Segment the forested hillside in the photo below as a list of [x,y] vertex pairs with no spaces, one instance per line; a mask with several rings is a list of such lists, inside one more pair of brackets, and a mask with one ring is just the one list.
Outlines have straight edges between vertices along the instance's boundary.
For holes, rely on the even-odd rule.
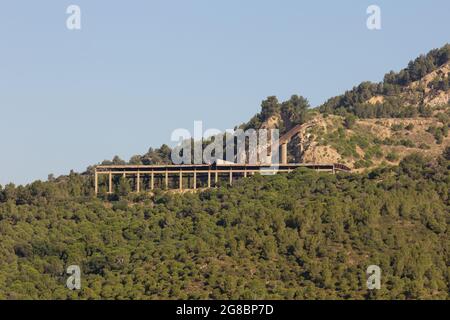
[[[442,48],[431,50],[427,55],[422,55],[410,62],[406,68],[397,73],[393,71],[386,74],[383,81],[379,83],[364,82],[341,95],[330,99],[318,109],[323,113],[333,113],[343,115],[351,113],[361,118],[407,118],[419,116],[429,116],[432,112],[432,107],[437,107],[448,104],[450,86],[449,82],[450,44],[446,44]],[[442,95],[441,100],[438,95]]]
[[[0,188],[0,299],[7,299],[161,299],[165,298],[250,299],[276,298],[281,299],[376,299],[380,298],[411,299],[449,299],[449,247],[448,226],[449,220],[450,148],[436,160],[426,160],[417,155],[408,156],[398,167],[387,167],[364,174],[332,175],[300,170],[287,175],[259,176],[241,180],[233,187],[223,187],[193,194],[173,194],[167,193],[120,195],[112,202],[91,197],[90,179],[74,173],[63,179],[17,188]],[[82,268],[82,290],[70,291],[65,286],[65,267],[76,263]],[[365,285],[367,265],[378,264],[382,270],[382,289],[368,292]]]
[[[301,139],[297,136],[288,145],[288,162],[343,163],[352,168],[352,173],[334,175],[305,170],[273,176],[256,175],[228,186],[182,194],[158,190],[151,193],[130,193],[129,181],[122,178],[110,196],[101,188],[99,198],[94,195],[92,165],[83,173],[75,173],[21,186],[10,184],[0,187],[0,299],[327,299],[448,299],[450,290],[450,241],[448,230],[450,219],[450,107],[449,100],[450,44],[411,61],[403,71],[388,73],[381,84],[364,83],[316,108],[311,108],[306,98],[296,95],[283,102],[272,95],[262,102],[260,112],[239,127],[244,129],[279,128],[281,135],[298,124],[309,123]],[[125,161],[117,157],[102,164],[170,164],[171,149],[164,145]],[[366,267],[375,264],[382,268],[382,290],[370,291],[366,289]],[[70,291],[65,286],[67,266],[80,265],[82,272],[82,290]]]
[[384,80],[379,83],[364,82],[341,95],[330,99],[318,108],[311,109],[306,99],[298,96],[293,96],[288,101],[280,102],[274,97],[269,97],[261,103],[261,112],[243,127],[262,127],[279,128],[281,134],[298,124],[306,123],[311,125],[302,133],[303,140],[297,139],[292,140],[288,147],[290,162],[342,163],[358,171],[386,165],[398,164],[401,159],[414,153],[420,153],[435,157],[442,153],[445,148],[450,145],[449,129],[450,125],[450,43],[441,48],[432,50],[427,55],[422,55],[410,62],[406,68],[397,73],[392,71],[385,75]]

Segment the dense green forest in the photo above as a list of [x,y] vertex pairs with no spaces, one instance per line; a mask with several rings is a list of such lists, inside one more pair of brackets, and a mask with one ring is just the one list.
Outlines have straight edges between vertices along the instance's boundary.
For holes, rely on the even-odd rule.
[[[241,180],[232,187],[225,186],[196,193],[177,194],[158,191],[154,194],[116,194],[113,201],[92,197],[92,177],[75,173],[45,182],[36,182],[26,187],[0,186],[0,299],[162,299],[166,298],[259,299],[267,298],[292,299],[448,299],[450,276],[448,264],[450,252],[448,229],[449,218],[450,152],[449,147],[438,160],[425,159],[418,155],[406,157],[398,167],[385,167],[361,174],[343,174],[333,175],[300,169],[290,174],[271,176],[256,176]],[[65,286],[65,268],[73,264],[80,265],[82,272],[82,290],[70,291]],[[382,290],[367,291],[365,269],[373,263],[382,268]]]

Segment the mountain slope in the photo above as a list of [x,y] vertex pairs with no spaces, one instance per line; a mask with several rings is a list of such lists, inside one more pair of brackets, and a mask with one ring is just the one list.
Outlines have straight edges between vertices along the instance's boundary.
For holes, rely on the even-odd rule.
[[[302,134],[307,138],[301,141],[297,138],[290,143],[288,158],[290,162],[341,162],[355,169],[370,168],[387,164],[397,164],[404,156],[417,152],[437,157],[449,144],[448,132],[450,124],[450,77],[450,44],[446,44],[442,48],[431,50],[427,55],[423,55],[410,62],[406,68],[397,73],[392,71],[385,75],[383,82],[377,83],[364,82],[340,96],[334,97],[319,107],[311,109],[308,100],[301,96],[295,95],[281,103],[274,95],[261,102],[261,111],[247,122],[239,126],[243,129],[278,128],[281,135],[297,125],[309,122],[314,125]],[[158,149],[151,149],[146,154],[133,156],[130,160],[129,164],[144,164],[171,163],[169,146],[164,145]],[[103,164],[122,164],[126,162],[117,157],[111,161],[104,161]]]
[[291,161],[327,163],[337,162],[345,164],[355,169],[375,167],[386,164],[398,164],[401,159],[408,155],[415,153],[421,153],[428,156],[436,157],[441,154],[446,147],[450,145],[450,138],[448,134],[448,120],[439,121],[436,117],[394,118],[366,119],[356,119],[350,126],[344,117],[335,115],[325,116],[321,114],[316,114],[311,121],[314,125],[303,134],[305,141],[295,140],[290,144]]
[[[417,156],[406,158],[399,167],[374,171],[369,174],[335,175],[299,169],[287,175],[265,176],[258,175],[238,181],[233,187],[222,187],[199,193],[182,195],[158,192],[153,195],[122,195],[119,202],[104,201],[92,197],[81,199],[75,196],[83,187],[77,176],[71,176],[63,185],[55,186],[54,182],[32,185],[30,197],[24,198],[24,190],[0,190],[0,299],[449,299],[448,250],[449,246],[448,227],[450,149],[445,156],[431,163]],[[373,291],[367,290],[365,270],[372,263],[382,268],[382,289]],[[76,292],[65,287],[67,265],[79,265],[82,271],[82,288]],[[66,197],[61,195],[62,190],[68,190]]]
[[[94,196],[92,175],[72,172],[68,175],[17,187],[11,184],[0,189],[0,299],[449,299],[449,271],[450,153],[449,140],[448,71],[447,46],[417,60],[399,73],[389,73],[382,85],[365,84],[312,110],[304,97],[294,96],[281,103],[273,96],[263,101],[261,111],[241,128],[279,128],[282,134],[299,124],[305,123],[302,141],[295,137],[289,144],[289,161],[320,162],[342,162],[359,170],[374,167],[366,172],[333,175],[300,169],[290,173],[271,176],[256,175],[227,186],[186,194],[167,193],[162,191],[131,193],[126,178],[122,182],[124,187],[112,195]],[[134,164],[170,163],[170,148],[163,146],[129,160]],[[66,289],[66,268],[73,264],[81,266],[83,287],[78,292]],[[366,288],[366,267],[373,264],[382,268],[382,288],[373,292]],[[107,163],[123,164],[127,163],[117,157]]]
[[[422,55],[409,63],[408,67],[397,73],[392,71],[384,76],[384,80],[379,83],[364,82],[340,96],[331,98],[319,108],[322,113],[342,114],[349,112],[354,114],[361,118],[388,117],[410,117],[425,112],[426,107],[432,107],[448,104],[449,82],[450,44],[446,44],[442,48],[432,50],[426,55]],[[442,100],[435,100],[436,96],[442,96]],[[424,109],[417,110],[420,107]]]
[[[370,168],[390,164],[398,164],[401,159],[408,155],[415,153],[436,157],[450,144],[448,133],[450,125],[450,44],[441,47],[409,63],[407,68],[397,73],[391,72],[386,75],[384,81],[378,84],[365,82],[342,95],[330,99],[320,107],[305,112],[297,108],[291,102],[296,96],[285,102],[279,104],[275,97],[270,97],[262,103],[262,112],[243,127],[264,128],[279,128],[282,134],[299,123],[311,124],[302,134],[304,140],[294,139],[289,146],[289,162],[339,162],[356,169]],[[297,117],[295,121],[286,121],[284,105],[294,106],[290,110],[291,114],[303,113],[301,118]]]

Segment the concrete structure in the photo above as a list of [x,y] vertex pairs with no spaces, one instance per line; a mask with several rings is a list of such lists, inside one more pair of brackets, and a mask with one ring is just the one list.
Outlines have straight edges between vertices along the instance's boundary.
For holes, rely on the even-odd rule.
[[[308,123],[297,125],[291,129],[281,137],[280,137],[279,141],[279,145],[281,149],[281,158],[280,163],[282,164],[286,164],[288,163],[287,156],[288,152],[287,151],[287,146],[290,141],[297,136],[300,138],[300,142],[304,140],[304,138],[303,134],[306,129],[314,126],[316,122],[308,122]],[[300,150],[301,154],[304,150]]]
[[270,174],[283,173],[288,173],[298,168],[303,167],[318,171],[333,173],[340,172],[350,172],[349,168],[341,164],[282,164],[269,166],[265,165],[233,164],[223,164],[179,165],[101,165],[96,167],[94,175],[95,194],[98,194],[100,185],[106,185],[108,194],[114,193],[114,185],[121,176],[133,181],[134,192],[144,192],[156,189],[177,189],[181,190],[203,188],[210,188],[215,186],[222,182],[232,185],[234,180],[258,173]]

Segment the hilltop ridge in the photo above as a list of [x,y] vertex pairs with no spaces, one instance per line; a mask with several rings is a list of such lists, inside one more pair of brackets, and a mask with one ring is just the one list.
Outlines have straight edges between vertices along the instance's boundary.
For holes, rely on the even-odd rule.
[[[290,142],[288,149],[288,158],[290,162],[340,162],[358,170],[372,168],[382,165],[398,164],[405,156],[418,152],[436,158],[450,143],[448,133],[450,125],[450,44],[445,44],[442,48],[436,49],[409,62],[407,67],[397,72],[392,71],[386,74],[382,82],[378,83],[364,82],[339,96],[333,97],[320,106],[312,108],[306,98],[296,95],[285,101],[279,102],[276,96],[270,96],[261,103],[261,110],[247,122],[236,127],[243,129],[278,128],[281,135],[297,125],[310,122],[312,125],[301,135],[307,138],[301,141],[297,138]],[[142,155],[134,155],[128,163],[117,157],[111,161],[107,160],[101,164],[171,164],[170,154],[171,150],[166,144],[159,148],[150,148],[148,152]]]
[[305,98],[295,95],[287,101],[279,103],[276,97],[269,97],[261,104],[261,111],[241,128],[279,128],[282,134],[299,123],[311,123],[302,135],[304,140],[296,139],[289,144],[289,160],[293,162],[339,162],[356,169],[365,169],[385,165],[397,164],[407,155],[418,153],[433,157],[439,156],[450,143],[448,133],[450,125],[450,45],[446,44],[442,48],[433,50],[409,63],[408,67],[397,73],[390,71],[384,78],[383,82],[377,83],[364,82],[340,96],[332,98],[319,107],[311,108]]

